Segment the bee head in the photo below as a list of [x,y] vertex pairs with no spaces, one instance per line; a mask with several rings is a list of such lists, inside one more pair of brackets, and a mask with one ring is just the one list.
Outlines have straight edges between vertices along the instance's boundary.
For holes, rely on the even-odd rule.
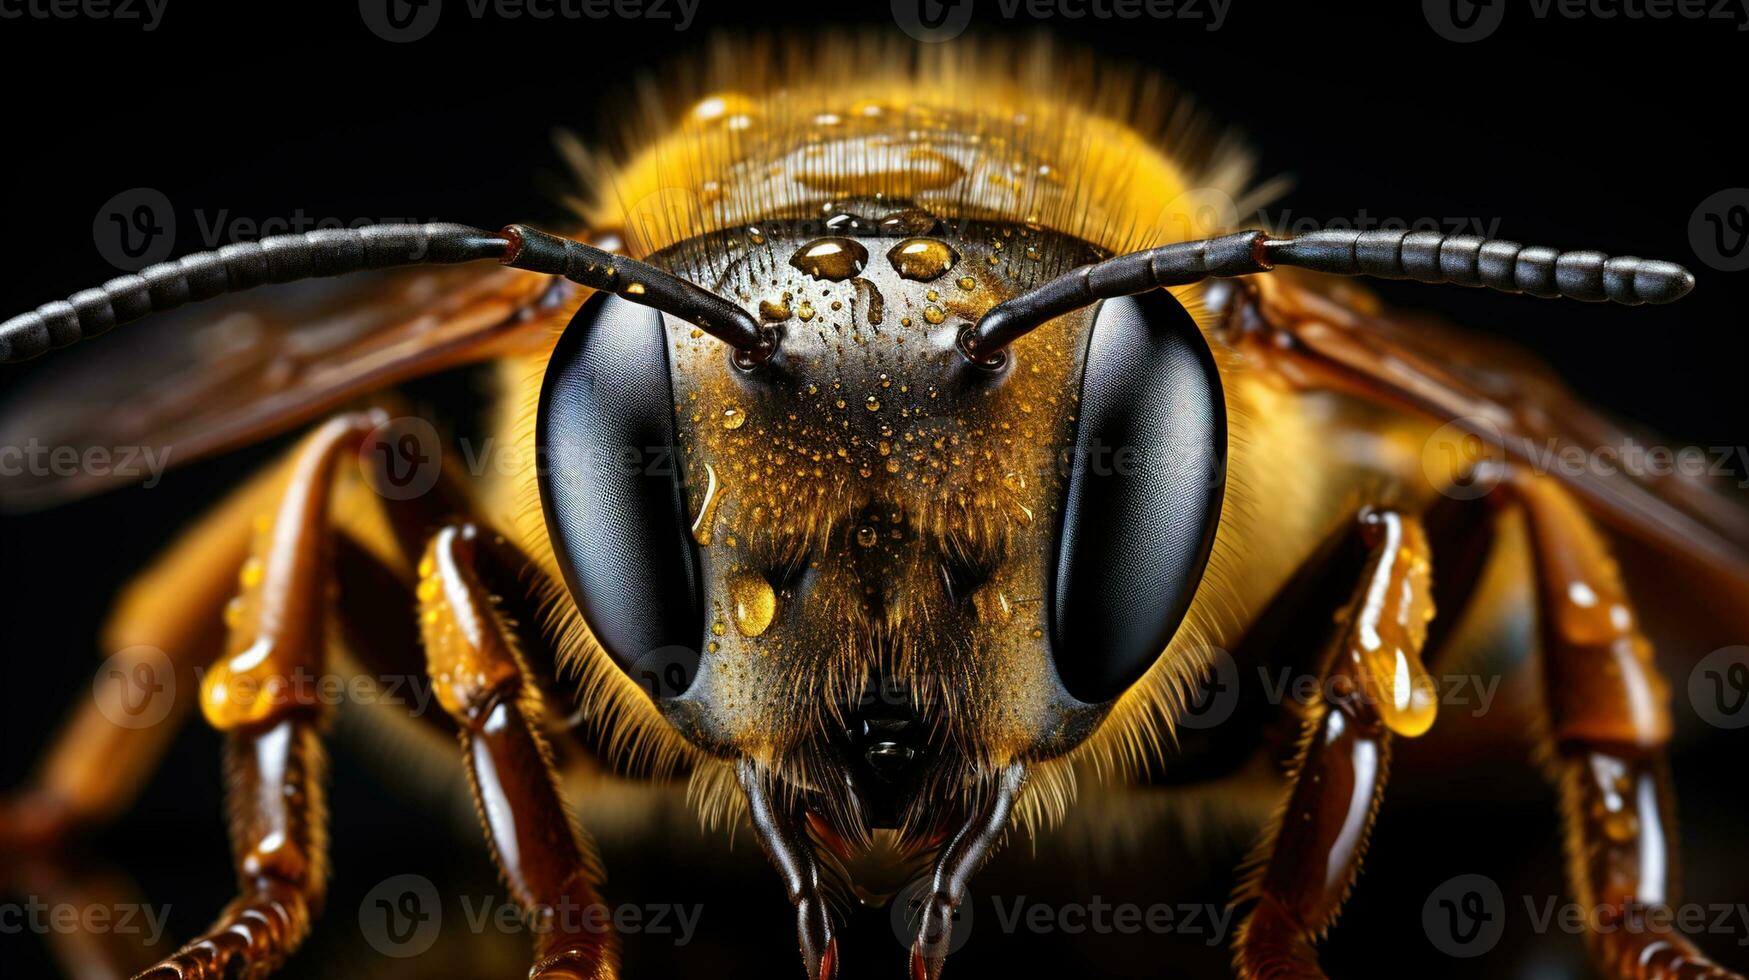
[[607,296],[585,305],[553,354],[541,402],[542,497],[557,556],[592,634],[683,734],[708,752],[766,763],[797,786],[840,796],[842,824],[909,824],[931,781],[955,782],[1013,761],[1052,757],[1078,745],[1166,647],[1200,578],[1219,510],[1225,430],[1220,389],[1207,348],[1187,314],[1167,295],[1072,312],[1029,334],[999,367],[970,363],[955,346],[960,331],[1000,301],[1098,256],[1083,242],[1019,224],[969,221],[950,227],[915,208],[889,204],[884,210],[839,208],[820,221],[777,222],[688,241],[651,260],[739,302],[781,336],[776,356],[748,370],[720,344],[684,321]]

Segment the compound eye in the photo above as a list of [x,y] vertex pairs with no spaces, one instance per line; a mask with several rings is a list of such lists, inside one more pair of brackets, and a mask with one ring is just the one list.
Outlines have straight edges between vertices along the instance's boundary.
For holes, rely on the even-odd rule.
[[[570,592],[596,640],[624,671],[636,675],[658,650],[664,662],[675,661],[677,648],[695,652],[704,626],[696,547],[688,530],[675,435],[665,327],[661,312],[599,293],[580,309],[555,347],[543,384],[537,416],[538,480],[543,510],[555,553]],[[665,685],[659,689],[664,697],[682,693]]]
[[1076,443],[1053,582],[1052,650],[1059,675],[1068,693],[1087,704],[1113,700],[1135,683],[1158,658],[1180,625],[1203,574],[1218,523],[1224,487],[1227,427],[1220,379],[1208,346],[1189,314],[1164,290],[1105,302],[1097,312],[1086,359]]

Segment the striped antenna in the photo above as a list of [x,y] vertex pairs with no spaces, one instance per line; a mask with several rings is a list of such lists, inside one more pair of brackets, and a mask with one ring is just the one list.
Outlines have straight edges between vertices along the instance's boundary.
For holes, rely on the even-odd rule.
[[1156,288],[1266,272],[1279,265],[1333,274],[1456,284],[1551,298],[1560,297],[1589,302],[1611,301],[1628,305],[1669,303],[1693,289],[1694,275],[1676,263],[1588,251],[1567,251],[1475,236],[1402,231],[1319,231],[1292,238],[1273,238],[1263,231],[1247,231],[1211,239],[1171,244],[1082,266],[994,307],[960,334],[959,347],[966,357],[984,366],[1001,366],[1006,346],[1050,319],[1102,299],[1136,294]]
[[497,234],[455,223],[383,225],[273,236],[251,243],[239,243],[144,268],[0,323],[0,363],[16,363],[103,333],[115,326],[195,302],[266,285],[393,267],[496,259],[505,265],[555,275],[669,313],[696,325],[736,349],[736,361],[747,367],[770,358],[776,339],[740,307],[667,271],[523,225],[512,225]]

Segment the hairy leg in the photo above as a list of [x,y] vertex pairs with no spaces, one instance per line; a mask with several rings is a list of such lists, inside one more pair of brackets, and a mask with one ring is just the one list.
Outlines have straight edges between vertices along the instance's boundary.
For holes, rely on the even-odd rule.
[[[1395,512],[1366,510],[1353,529],[1367,558],[1348,606],[1340,613],[1336,637],[1324,658],[1318,696],[1308,708],[1288,799],[1253,856],[1254,868],[1239,893],[1238,903],[1251,906],[1235,940],[1235,966],[1240,978],[1323,977],[1313,945],[1333,923],[1358,874],[1388,772],[1391,734],[1418,736],[1433,722],[1434,696],[1419,657],[1432,611],[1427,539],[1417,520]],[[1322,620],[1323,610],[1307,610],[1311,623]],[[1393,677],[1408,677],[1409,684],[1391,684]]]
[[470,524],[445,528],[435,535],[420,562],[420,621],[437,698],[457,723],[475,801],[495,860],[515,898],[532,921],[537,938],[531,977],[543,980],[589,980],[617,974],[617,943],[595,885],[602,878],[594,851],[573,826],[559,794],[551,751],[541,731],[541,704],[520,649],[515,628],[499,611],[498,592],[515,589],[517,570],[509,546]]
[[328,503],[338,462],[354,452],[380,419],[369,413],[335,416],[308,435],[295,452],[277,507],[253,518],[253,545],[238,575],[241,590],[225,611],[229,629],[225,654],[203,680],[199,701],[207,721],[224,733],[228,820],[239,894],[207,931],[141,977],[187,979],[266,975],[302,944],[324,897],[328,871],[323,747],[319,735],[324,713],[310,683],[320,677],[326,661]]
[[1509,467],[1496,495],[1525,509],[1536,563],[1547,719],[1547,755],[1561,796],[1570,886],[1595,931],[1588,938],[1594,961],[1603,975],[1635,980],[1735,975],[1716,967],[1673,925],[1678,877],[1673,803],[1663,750],[1672,733],[1668,686],[1653,662],[1652,651],[1607,545],[1577,501],[1555,481]]

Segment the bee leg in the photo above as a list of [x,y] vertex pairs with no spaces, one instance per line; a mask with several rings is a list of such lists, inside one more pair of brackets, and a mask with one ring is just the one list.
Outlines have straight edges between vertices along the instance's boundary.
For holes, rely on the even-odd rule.
[[273,486],[269,474],[245,484],[188,529],[119,595],[101,632],[101,647],[107,657],[94,681],[94,697],[82,699],[54,737],[30,783],[22,792],[0,801],[0,856],[50,853],[69,836],[113,821],[134,799],[187,718],[195,699],[185,694],[198,686],[198,670],[219,657],[225,637],[221,613],[235,591],[237,572],[249,554],[254,516],[271,506]]
[[1367,557],[1350,603],[1339,616],[1337,632],[1322,662],[1320,697],[1308,706],[1288,798],[1251,858],[1252,868],[1235,901],[1250,908],[1235,940],[1235,969],[1240,978],[1323,978],[1312,943],[1331,925],[1358,874],[1388,773],[1392,733],[1415,736],[1426,730],[1434,707],[1431,686],[1412,685],[1402,696],[1379,684],[1378,652],[1402,659],[1414,677],[1432,608],[1429,587],[1429,548],[1419,521],[1394,511],[1365,510],[1352,529]]
[[1712,964],[1674,925],[1677,884],[1673,805],[1663,748],[1672,734],[1668,685],[1659,672],[1608,546],[1578,502],[1557,481],[1507,466],[1489,500],[1495,507],[1516,502],[1527,516],[1536,569],[1548,734],[1547,755],[1561,796],[1570,885],[1593,930],[1589,946],[1602,975],[1637,980],[1736,976]]
[[838,948],[831,913],[821,888],[817,861],[811,844],[796,814],[778,807],[773,801],[756,765],[750,760],[743,759],[738,766],[738,777],[747,796],[753,827],[769,859],[783,877],[790,902],[796,910],[798,939],[805,972],[809,980],[830,980],[837,975]]
[[263,975],[277,968],[303,941],[323,901],[328,870],[324,774],[326,761],[319,731],[326,716],[316,685],[325,666],[328,595],[329,501],[339,461],[358,450],[367,434],[383,420],[378,412],[336,416],[314,429],[294,451],[276,508],[253,521],[253,542],[239,577],[242,589],[225,614],[230,627],[224,655],[202,679],[199,703],[208,722],[223,733],[230,835],[239,892],[206,933],[139,977],[185,980]]
[[994,787],[944,847],[935,864],[930,891],[921,904],[917,934],[911,948],[910,973],[912,980],[937,980],[942,974],[951,943],[953,923],[964,900],[969,879],[983,865],[1008,825],[1014,803],[1026,778],[1025,765],[1014,761],[1003,771]]
[[572,825],[559,793],[549,745],[541,732],[541,703],[518,643],[516,630],[499,609],[497,592],[516,588],[516,574],[504,545],[471,524],[447,526],[432,538],[419,565],[420,623],[436,697],[458,724],[474,798],[493,854],[516,900],[533,920],[537,941],[531,979],[566,980],[613,977],[617,972],[617,940],[594,884],[602,877],[594,850]]
[[[277,462],[232,491],[221,503],[193,523],[118,595],[101,632],[100,647],[108,655],[94,681],[94,697],[82,700],[55,735],[29,785],[20,793],[0,798],[0,866],[18,855],[47,855],[70,837],[111,822],[132,803],[191,712],[202,669],[219,659],[227,640],[223,612],[237,590],[237,573],[251,553],[257,518],[273,511],[295,458]],[[329,515],[381,544],[403,564],[410,599],[412,567],[431,528],[463,507],[456,474],[446,472],[428,494],[384,508],[366,480],[344,480]],[[334,563],[339,579],[342,629],[350,634],[365,626],[364,636],[348,636],[349,646],[387,674],[402,674],[423,665],[414,629],[404,637],[385,637],[380,607],[400,597],[385,595],[378,586],[393,574],[360,574],[383,564],[342,530],[336,534]],[[343,608],[358,595],[355,611]]]

